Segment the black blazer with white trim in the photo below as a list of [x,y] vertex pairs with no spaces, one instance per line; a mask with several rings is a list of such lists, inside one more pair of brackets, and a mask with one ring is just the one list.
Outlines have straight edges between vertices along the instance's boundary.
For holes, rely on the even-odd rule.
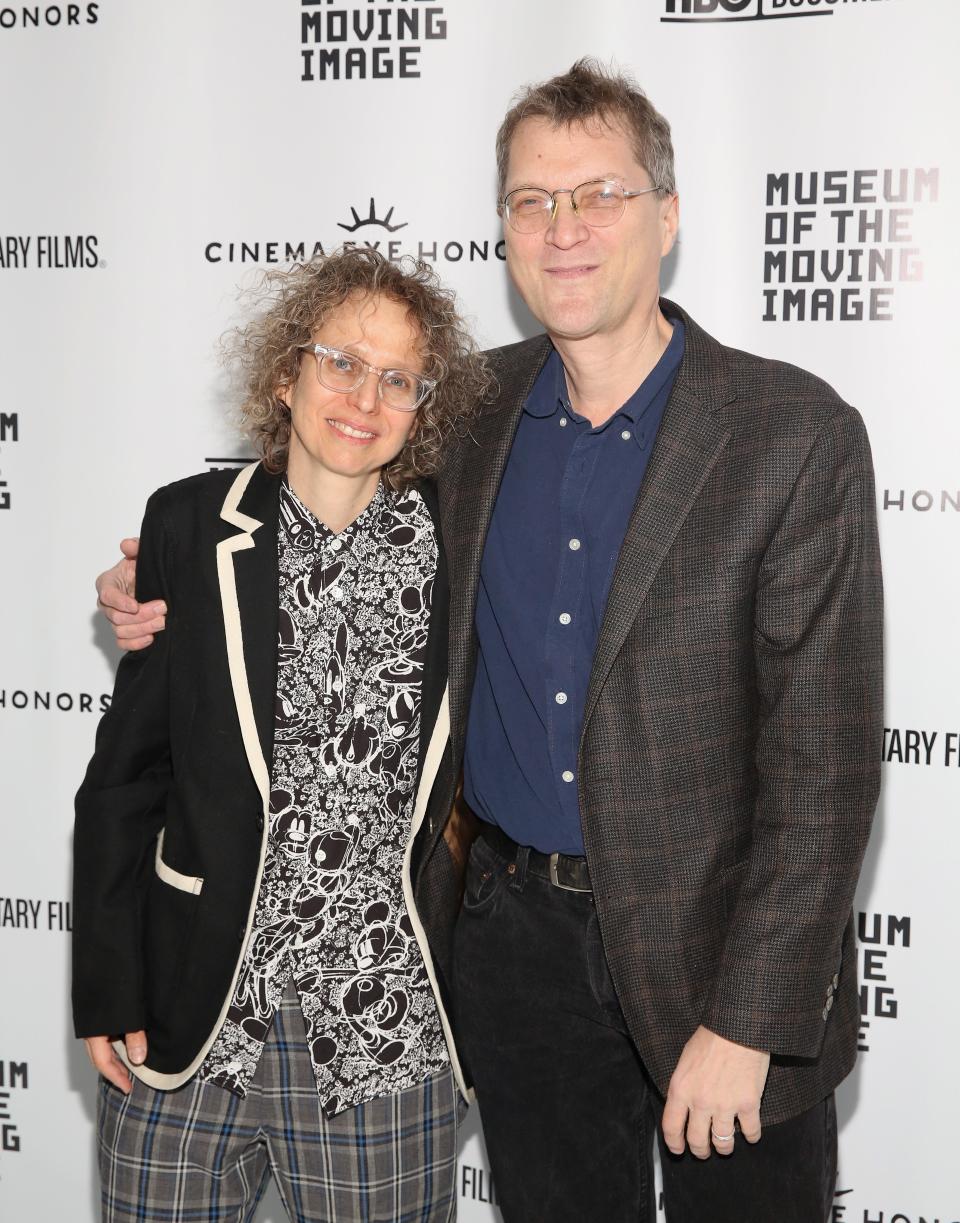
[[[163,598],[168,604],[167,628],[147,649],[125,655],[118,668],[112,704],[98,727],[95,752],[76,798],[74,849],[73,1011],[77,1035],[118,1034],[144,1028],[149,1036],[147,1061],[133,1072],[152,1086],[169,1089],[181,1085],[202,1063],[230,1002],[254,914],[267,839],[277,661],[279,478],[255,463],[239,472],[206,473],[159,489],[148,502],[142,528],[137,584],[141,601]],[[406,902],[438,1000],[455,1070],[460,1076],[442,998],[444,991],[417,908],[410,863],[424,860],[425,803],[447,742],[446,655],[449,595],[441,542],[422,688],[418,788],[403,883]],[[436,523],[437,499],[431,484],[418,485]]]

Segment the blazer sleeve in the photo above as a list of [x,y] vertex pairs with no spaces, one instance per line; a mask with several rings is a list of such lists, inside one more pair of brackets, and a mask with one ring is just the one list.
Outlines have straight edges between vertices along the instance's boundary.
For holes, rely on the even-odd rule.
[[[756,755],[758,793],[753,816],[752,842],[704,1025],[729,1039],[783,1056],[816,1058],[824,1038],[828,989],[841,968],[841,948],[879,792],[882,732],[882,591],[872,464],[868,439],[860,415],[846,406],[823,427],[812,444],[761,566],[755,604],[754,657],[759,704]],[[856,964],[845,964],[843,973],[856,973]]]
[[[79,1036],[120,1034],[146,1027],[142,985],[141,910],[146,871],[151,870],[156,838],[164,820],[165,799],[171,782],[168,663],[174,624],[168,617],[168,627],[144,650],[126,653],[119,664],[111,704],[97,728],[95,750],[75,802],[72,957],[72,994],[75,1032]],[[141,602],[163,597],[171,607],[170,568],[172,538],[163,510],[162,491],[149,498],[142,526],[137,567],[137,594]]]

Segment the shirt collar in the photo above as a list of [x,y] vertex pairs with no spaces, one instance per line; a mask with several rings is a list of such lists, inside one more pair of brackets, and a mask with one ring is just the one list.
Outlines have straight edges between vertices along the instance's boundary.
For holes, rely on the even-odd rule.
[[567,400],[566,382],[562,362],[556,350],[552,349],[524,404],[524,412],[531,416],[541,418],[553,416]]
[[355,520],[338,533],[334,533],[312,513],[297,496],[285,475],[281,486],[280,509],[281,523],[289,541],[301,551],[311,551],[321,554],[324,563],[345,558],[355,552],[363,553],[370,550],[364,547],[365,540],[375,549],[378,539],[378,528],[383,511],[391,505],[393,496],[381,480],[371,501]]
[[[655,366],[632,395],[597,431],[604,429],[618,416],[623,416],[635,425],[639,423],[667,384],[675,375],[683,356],[684,348],[684,325],[677,317],[672,322],[673,332],[666,348]],[[558,352],[554,349],[550,354],[524,405],[525,414],[540,418],[551,417],[561,410],[568,412],[575,419],[580,419],[569,406],[564,368]],[[642,445],[642,433],[636,432],[635,437],[638,445]]]

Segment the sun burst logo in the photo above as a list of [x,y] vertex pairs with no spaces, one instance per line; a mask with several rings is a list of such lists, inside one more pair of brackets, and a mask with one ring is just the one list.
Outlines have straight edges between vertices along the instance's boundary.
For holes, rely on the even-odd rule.
[[409,223],[390,224],[395,208],[391,207],[382,219],[377,217],[374,198],[372,196],[369,202],[369,211],[367,217],[361,219],[355,208],[351,206],[350,210],[355,224],[337,223],[338,227],[352,233],[367,225],[377,225],[392,233],[406,227]]

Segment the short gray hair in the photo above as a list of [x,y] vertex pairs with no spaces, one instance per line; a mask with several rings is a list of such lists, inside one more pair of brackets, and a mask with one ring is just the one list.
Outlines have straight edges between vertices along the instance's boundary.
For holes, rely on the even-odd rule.
[[630,75],[607,68],[595,58],[579,59],[567,72],[522,90],[507,113],[498,132],[496,146],[499,198],[503,197],[511,143],[517,127],[526,118],[543,118],[556,127],[581,125],[593,120],[609,125],[619,125],[630,139],[635,157],[650,175],[653,184],[666,196],[676,192],[673,148],[669,123],[655,108]]

